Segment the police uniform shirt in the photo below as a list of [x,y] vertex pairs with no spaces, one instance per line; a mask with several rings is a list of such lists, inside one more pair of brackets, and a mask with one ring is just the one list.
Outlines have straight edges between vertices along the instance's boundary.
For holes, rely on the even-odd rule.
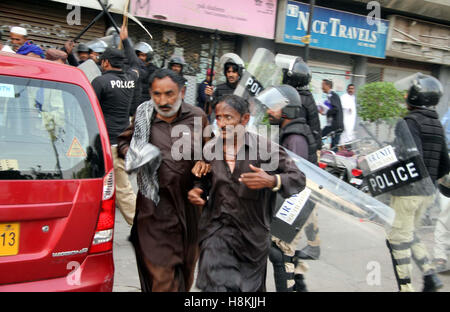
[[106,72],[101,76],[96,78],[92,81],[92,85],[95,91],[104,115],[106,125],[108,132],[111,145],[117,144],[117,136],[127,128],[129,124],[129,112],[138,76],[135,72],[131,71],[124,73],[123,71],[111,70]]

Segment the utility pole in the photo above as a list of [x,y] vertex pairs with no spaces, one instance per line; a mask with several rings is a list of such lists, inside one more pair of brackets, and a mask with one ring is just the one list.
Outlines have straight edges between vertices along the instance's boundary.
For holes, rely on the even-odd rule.
[[308,23],[307,34],[304,41],[305,43],[305,47],[304,62],[307,63],[309,58],[309,46],[311,39],[311,34],[310,36],[312,25],[314,8],[315,4],[315,0],[310,0],[309,9],[309,16]]

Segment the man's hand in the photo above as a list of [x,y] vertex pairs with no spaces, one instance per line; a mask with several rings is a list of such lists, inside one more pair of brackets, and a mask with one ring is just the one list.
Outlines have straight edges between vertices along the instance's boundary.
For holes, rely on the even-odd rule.
[[248,188],[256,190],[266,188],[274,188],[277,182],[276,177],[271,175],[267,174],[263,169],[255,167],[252,165],[250,165],[250,169],[254,172],[245,173],[240,176],[239,181],[245,184]]
[[191,171],[195,176],[200,178],[203,176],[204,176],[210,171],[211,167],[210,165],[203,161],[197,161]]
[[206,201],[201,198],[201,194],[203,193],[203,190],[199,188],[194,188],[188,192],[188,200],[189,200],[191,204],[201,207],[204,206],[205,202]]
[[211,86],[206,86],[205,90],[205,94],[209,96],[212,96],[214,91],[213,87]]
[[128,37],[128,31],[126,26],[124,25],[122,25],[120,33],[120,39],[123,41],[127,39]]
[[72,53],[74,46],[74,42],[71,40],[70,40],[66,42],[64,46],[66,51],[68,55],[72,54]]

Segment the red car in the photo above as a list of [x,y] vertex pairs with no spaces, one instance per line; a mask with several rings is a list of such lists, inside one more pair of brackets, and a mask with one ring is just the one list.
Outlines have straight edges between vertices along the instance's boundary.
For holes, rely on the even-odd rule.
[[0,52],[0,291],[112,291],[114,274],[114,268],[112,248],[113,244],[115,196],[113,163],[107,131],[99,104],[94,91],[84,73],[77,68],[39,59]]

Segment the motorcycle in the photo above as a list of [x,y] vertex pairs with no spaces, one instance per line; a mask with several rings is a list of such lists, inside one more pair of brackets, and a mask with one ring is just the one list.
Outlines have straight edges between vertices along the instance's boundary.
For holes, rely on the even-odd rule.
[[359,165],[358,154],[355,145],[357,145],[359,140],[355,140],[347,143],[338,145],[338,149],[335,153],[330,147],[332,139],[336,132],[332,131],[327,135],[322,138],[324,148],[320,152],[320,156],[318,164],[321,169],[323,169],[341,180],[366,193],[370,192],[369,191],[367,184],[363,179],[363,173]]

